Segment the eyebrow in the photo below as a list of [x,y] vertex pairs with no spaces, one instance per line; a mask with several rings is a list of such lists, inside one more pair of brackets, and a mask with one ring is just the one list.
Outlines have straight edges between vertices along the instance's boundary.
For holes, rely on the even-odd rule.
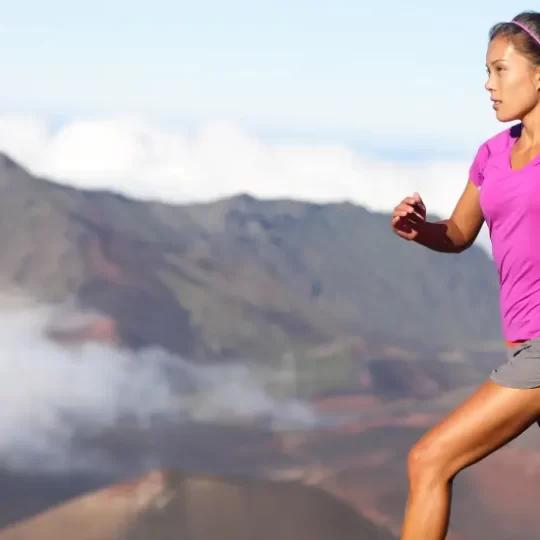
[[[492,65],[493,65],[499,62],[505,62],[508,60],[502,58],[498,59],[497,59],[489,63]],[[487,68],[487,63],[486,66]]]

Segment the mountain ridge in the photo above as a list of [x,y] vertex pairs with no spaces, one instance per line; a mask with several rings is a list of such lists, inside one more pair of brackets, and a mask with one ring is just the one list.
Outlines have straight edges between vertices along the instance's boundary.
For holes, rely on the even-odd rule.
[[[390,230],[388,214],[373,212],[349,202],[323,204],[288,200],[260,200],[246,193],[212,202],[176,205],[138,200],[107,190],[83,190],[33,176],[5,154],[0,167],[0,224],[0,247],[5,255],[0,263],[0,276],[44,301],[61,301],[73,295],[85,306],[100,310],[117,321],[121,340],[134,347],[158,345],[188,357],[271,356],[330,343],[347,335],[372,335],[449,346],[457,342],[496,340],[499,332],[496,276],[490,259],[477,245],[459,256],[438,254],[396,238]],[[161,320],[157,326],[144,318],[145,309]]]

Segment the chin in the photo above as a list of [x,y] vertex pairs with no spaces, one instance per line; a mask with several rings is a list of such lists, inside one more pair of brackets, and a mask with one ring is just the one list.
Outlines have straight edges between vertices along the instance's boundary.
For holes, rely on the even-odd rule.
[[497,120],[503,123],[506,123],[521,120],[521,116],[513,114],[505,114],[504,112],[500,111],[496,111],[496,116]]

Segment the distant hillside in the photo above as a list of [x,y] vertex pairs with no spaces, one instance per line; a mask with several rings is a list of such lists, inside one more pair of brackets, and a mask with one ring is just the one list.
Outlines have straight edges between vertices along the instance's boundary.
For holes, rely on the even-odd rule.
[[32,540],[38,538],[45,540],[66,540],[76,538],[84,540],[172,540],[187,538],[191,540],[332,540],[338,537],[342,540],[396,540],[393,535],[364,518],[343,502],[316,487],[310,487],[294,482],[281,482],[265,480],[230,480],[206,476],[190,476],[174,471],[165,473],[157,472],[128,484],[117,485],[72,501],[0,532],[0,540]]
[[34,295],[40,301],[59,301],[76,296],[82,305],[100,310],[111,320],[98,330],[134,348],[154,344],[193,358],[230,357],[276,358],[289,351],[315,355],[329,347],[347,352],[356,338],[393,345],[414,341],[436,346],[499,339],[498,290],[494,265],[487,255],[476,246],[461,256],[437,254],[398,239],[389,230],[389,215],[371,212],[352,204],[313,204],[291,201],[262,201],[243,195],[209,204],[176,206],[131,200],[113,193],[82,191],[34,177],[6,156],[0,156],[0,279]]

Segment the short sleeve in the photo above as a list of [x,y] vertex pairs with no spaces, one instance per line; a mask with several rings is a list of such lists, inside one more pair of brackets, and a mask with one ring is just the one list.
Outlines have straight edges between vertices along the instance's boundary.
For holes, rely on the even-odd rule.
[[487,143],[485,143],[480,146],[472,163],[469,170],[469,178],[475,186],[479,187],[482,185],[484,178],[484,170],[486,166],[488,159],[489,155],[489,151]]

